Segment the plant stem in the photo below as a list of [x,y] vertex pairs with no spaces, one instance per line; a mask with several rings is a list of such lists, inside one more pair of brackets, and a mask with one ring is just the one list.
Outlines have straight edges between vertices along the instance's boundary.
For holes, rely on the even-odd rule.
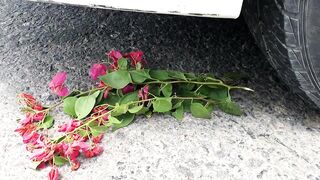
[[236,86],[230,86],[225,84],[221,81],[217,82],[207,82],[191,81],[180,81],[182,80],[176,81],[160,81],[156,80],[158,81],[152,81],[144,83],[141,84],[169,84],[186,83],[194,84],[205,85],[216,85],[225,87],[229,89],[240,89],[250,91],[254,91],[251,89],[246,87]]

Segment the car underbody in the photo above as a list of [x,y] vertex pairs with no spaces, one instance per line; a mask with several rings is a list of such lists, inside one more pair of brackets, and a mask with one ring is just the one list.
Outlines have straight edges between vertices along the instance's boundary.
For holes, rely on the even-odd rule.
[[[148,13],[171,14],[190,16],[210,17],[219,18],[236,18],[240,15],[243,0],[202,0],[201,2],[197,1],[173,0],[151,1],[139,0],[135,0],[133,4],[132,1],[128,0],[71,0],[39,0],[42,2],[56,3],[63,4],[71,4],[76,5],[87,6],[95,8],[100,8],[116,10],[125,11],[144,12]],[[40,1],[38,0],[30,0],[33,1]]]

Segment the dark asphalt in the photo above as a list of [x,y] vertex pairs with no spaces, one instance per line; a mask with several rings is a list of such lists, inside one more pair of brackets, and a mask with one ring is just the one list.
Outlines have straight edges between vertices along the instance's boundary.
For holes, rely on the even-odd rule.
[[[214,117],[219,123],[209,126],[216,121],[194,121],[199,127],[180,126],[186,129],[181,134],[179,143],[185,137],[183,133],[194,135],[194,150],[201,146],[212,147],[202,142],[195,146],[203,137],[200,131],[207,128],[217,128],[207,132],[209,137],[213,137],[215,130],[225,132],[226,141],[216,139],[216,145],[228,142],[233,142],[226,147],[234,150],[240,146],[231,144],[239,140],[253,143],[247,145],[249,150],[251,146],[256,146],[258,150],[263,149],[265,144],[278,151],[270,152],[271,156],[285,157],[290,160],[304,163],[315,169],[303,168],[298,177],[304,177],[304,173],[309,170],[314,172],[320,167],[314,159],[318,147],[312,144],[306,149],[303,140],[318,137],[320,120],[317,112],[301,100],[283,84],[262,53],[257,47],[242,17],[236,20],[216,19],[122,12],[99,9],[38,3],[15,0],[0,0],[0,86],[1,116],[3,121],[10,121],[9,129],[3,128],[1,136],[6,138],[0,144],[5,150],[12,146],[17,147],[17,138],[12,132],[16,125],[13,116],[18,116],[13,94],[23,91],[31,92],[44,101],[50,101],[55,98],[49,93],[47,85],[53,74],[59,71],[64,70],[68,72],[68,87],[73,88],[87,88],[91,86],[88,74],[88,69],[92,63],[98,62],[104,57],[104,53],[111,49],[117,49],[125,52],[137,49],[143,50],[150,67],[170,69],[185,71],[213,73],[220,77],[224,74],[230,72],[240,73],[244,78],[237,83],[254,89],[255,93],[241,92],[233,92],[235,99],[244,108],[244,115],[240,118],[232,117],[219,113]],[[161,134],[162,130],[168,134],[174,132],[181,127],[174,123],[169,130],[158,120],[167,119],[157,116],[151,122],[156,127],[153,132],[149,132],[150,128],[138,120],[141,129],[133,125],[136,131],[123,130],[128,134],[127,138],[134,138],[140,136],[142,132],[147,132],[143,139],[137,140],[142,146],[136,146],[130,141],[126,141],[124,145],[114,146],[120,149],[133,147],[137,149],[146,146],[157,149],[157,143],[162,142],[160,138],[154,141],[153,136],[171,138]],[[5,151],[9,154],[1,156],[6,164],[19,164],[18,171],[24,171],[24,165],[19,165],[20,161],[28,161],[24,157],[18,162],[13,160],[17,153],[23,154],[21,143],[16,151]],[[263,160],[270,165],[268,171],[271,175],[278,173],[271,169],[279,164],[276,157],[276,161]],[[135,167],[128,157],[124,156],[123,161],[131,167],[127,171],[141,170]],[[292,163],[288,161],[288,171],[283,173],[296,177],[290,170],[294,170]],[[233,159],[224,158],[218,154],[217,158],[224,162],[231,163],[227,166],[233,163]],[[12,169],[4,174],[16,179],[16,173]],[[311,164],[305,162],[298,153],[307,155]],[[285,133],[292,130],[292,140],[286,141],[287,137]],[[109,143],[116,143],[117,138],[121,140],[120,132],[114,136],[116,140]],[[167,153],[163,153],[161,158],[171,160]],[[193,119],[189,117],[187,121],[193,125]],[[286,143],[278,143],[279,136]],[[167,167],[168,161],[164,161],[163,168]],[[206,154],[200,154],[201,158],[206,159]],[[111,153],[122,151],[110,149]],[[139,157],[135,157],[138,161],[145,162]],[[267,140],[255,138],[263,136]],[[151,158],[150,164],[157,162]],[[176,175],[175,169],[169,172]],[[172,146],[177,143],[171,139]],[[117,159],[109,162],[116,164]],[[261,132],[271,133],[265,136]],[[243,176],[236,173],[234,177]],[[8,92],[3,88],[8,86]],[[244,156],[249,153],[243,151]],[[102,167],[102,162],[97,159]],[[193,171],[191,167],[186,169]],[[184,146],[190,147],[189,143]],[[298,148],[297,152],[292,150]],[[276,134],[275,138],[271,137]]]

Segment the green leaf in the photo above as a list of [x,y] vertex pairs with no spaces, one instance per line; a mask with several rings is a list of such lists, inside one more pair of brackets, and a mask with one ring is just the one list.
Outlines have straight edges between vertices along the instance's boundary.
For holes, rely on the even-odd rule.
[[194,117],[199,118],[204,118],[209,119],[211,118],[211,114],[210,113],[202,104],[198,103],[191,103],[190,109],[191,111],[191,113]]
[[150,73],[149,73],[152,78],[159,80],[166,80],[170,79],[168,72],[164,70],[150,70]]
[[112,130],[114,131],[121,128],[128,126],[129,124],[133,122],[134,118],[135,115],[130,113],[127,113],[123,115],[116,117],[122,122],[119,124],[115,124],[112,126]]
[[104,93],[101,91],[99,95],[96,99],[96,101],[95,105],[99,105],[103,99]]
[[214,106],[214,105],[210,103],[210,104],[205,105],[205,107],[208,111],[209,113],[213,112]]
[[120,121],[116,118],[112,116],[109,117],[109,122],[112,124],[119,124],[122,122]]
[[58,166],[61,166],[65,164],[69,163],[68,159],[65,158],[60,156],[55,155],[53,158],[53,163]]
[[190,110],[191,104],[191,100],[184,100],[182,104],[184,108],[184,111],[187,112],[192,112]]
[[226,100],[226,101],[219,103],[218,106],[223,112],[233,115],[240,116],[242,113],[240,106],[230,100]]
[[94,136],[94,137],[106,132],[109,128],[109,126],[89,126],[91,131],[92,136]]
[[209,94],[208,95],[209,98],[213,100],[220,101],[227,101],[225,100],[229,99],[229,94],[228,90],[229,92],[228,88],[224,87],[219,87],[215,88],[211,88],[211,90]]
[[132,70],[134,71],[130,71],[130,74],[133,82],[138,83],[142,83],[148,79],[150,79],[151,78],[149,74],[149,70]]
[[124,114],[128,111],[128,105],[126,104],[119,105],[117,102],[116,105],[111,113],[112,116],[118,116]]
[[145,115],[147,118],[151,118],[153,113],[151,112],[153,111],[147,111],[146,113],[145,111]]
[[156,96],[160,96],[161,91],[160,90],[160,86],[157,84],[149,84],[149,92],[154,95]]
[[127,94],[120,99],[120,104],[126,104],[134,101],[138,101],[139,99],[138,95],[138,91],[134,91],[136,92],[132,92]]
[[196,75],[193,73],[184,73],[185,77],[192,80],[195,79],[197,79]]
[[144,106],[142,105],[138,106],[135,106],[131,108],[128,110],[129,112],[135,114],[133,113],[137,113],[142,110]]
[[76,115],[75,110],[75,104],[78,98],[74,97],[68,97],[64,99],[63,102],[63,109],[64,113],[65,113],[73,117],[77,116]]
[[182,83],[184,84],[179,84],[179,87],[178,87],[180,91],[189,91],[193,90],[196,86],[195,84],[191,83]]
[[119,69],[123,70],[127,70],[128,68],[128,60],[126,58],[122,58],[118,60],[118,65]]
[[87,130],[81,129],[77,130],[77,131],[81,137],[86,137],[88,134]]
[[66,139],[66,136],[62,136],[60,137],[54,141],[56,142],[54,143],[59,143]]
[[182,120],[184,116],[184,111],[183,106],[181,106],[177,108],[172,114],[177,120]]
[[172,109],[172,105],[171,98],[157,98],[156,100],[152,102],[153,106],[154,112],[159,112],[161,113],[169,111]]
[[112,131],[114,131],[121,128],[125,127],[132,123],[134,119],[134,114],[127,113],[125,114],[124,114],[118,117],[118,119],[122,122],[119,124],[114,124],[112,127]]
[[86,117],[91,111],[93,108],[95,104],[95,99],[97,99],[93,96],[84,96],[79,98],[78,98],[75,104],[75,111],[78,119],[82,119]]
[[117,70],[100,77],[101,80],[106,84],[112,87],[113,88],[117,89],[121,89],[123,88],[131,82],[130,72],[123,70]]
[[89,95],[92,96],[95,98],[97,98],[100,94],[100,90],[95,91],[93,94]]
[[161,88],[162,92],[165,97],[170,97],[172,93],[172,84],[164,84]]
[[215,82],[219,83],[220,81],[220,80],[213,77],[206,77],[205,80],[207,82]]
[[172,108],[172,109],[176,109],[180,107],[181,105],[182,107],[182,102],[183,104],[184,100],[175,100],[177,101],[173,107]]
[[109,92],[108,97],[104,99],[99,103],[102,104],[109,104],[113,106],[120,101],[120,97],[115,93],[113,92]]
[[139,111],[134,114],[138,115],[145,114],[149,111],[149,108],[143,106],[140,111]]
[[38,126],[38,128],[47,129],[51,128],[53,126],[53,122],[54,120],[52,116],[46,116],[42,123]]
[[184,74],[184,73],[177,71],[169,71],[168,73],[170,77],[175,78],[173,79],[186,80],[186,78]]

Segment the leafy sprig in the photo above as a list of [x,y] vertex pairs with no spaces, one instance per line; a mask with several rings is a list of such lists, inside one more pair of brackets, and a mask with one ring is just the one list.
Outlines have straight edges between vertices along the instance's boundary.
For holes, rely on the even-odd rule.
[[[113,131],[127,126],[134,121],[136,116],[143,115],[150,117],[155,113],[163,113],[170,114],[178,120],[182,120],[186,111],[191,113],[193,117],[210,119],[212,113],[215,109],[219,109],[226,113],[234,115],[241,115],[241,109],[231,98],[230,91],[238,89],[252,91],[251,89],[245,87],[228,85],[221,80],[210,74],[198,74],[167,70],[159,70],[147,69],[144,67],[146,63],[142,58],[143,53],[141,51],[129,53],[124,55],[117,51],[112,51],[107,54],[112,63],[107,66],[104,64],[94,64],[89,72],[92,79],[99,80],[99,85],[87,91],[74,91],[70,93],[64,84],[66,79],[66,72],[61,72],[56,74],[50,83],[50,87],[51,91],[61,97],[61,101],[49,107],[44,107],[31,95],[24,93],[19,96],[26,106],[23,110],[26,114],[26,118],[20,121],[21,125],[16,131],[21,134],[28,150],[33,154],[31,158],[37,168],[41,168],[48,164],[53,167],[49,174],[49,179],[58,179],[58,171],[57,167],[69,163],[74,171],[81,165],[77,159],[80,153],[89,158],[99,155],[102,151],[102,147],[98,145],[101,141],[103,134],[109,130]],[[49,114],[51,110],[61,105],[64,113],[73,119],[59,127],[59,131],[63,133],[59,138],[50,138],[45,134],[46,130],[52,127],[55,119]]]

